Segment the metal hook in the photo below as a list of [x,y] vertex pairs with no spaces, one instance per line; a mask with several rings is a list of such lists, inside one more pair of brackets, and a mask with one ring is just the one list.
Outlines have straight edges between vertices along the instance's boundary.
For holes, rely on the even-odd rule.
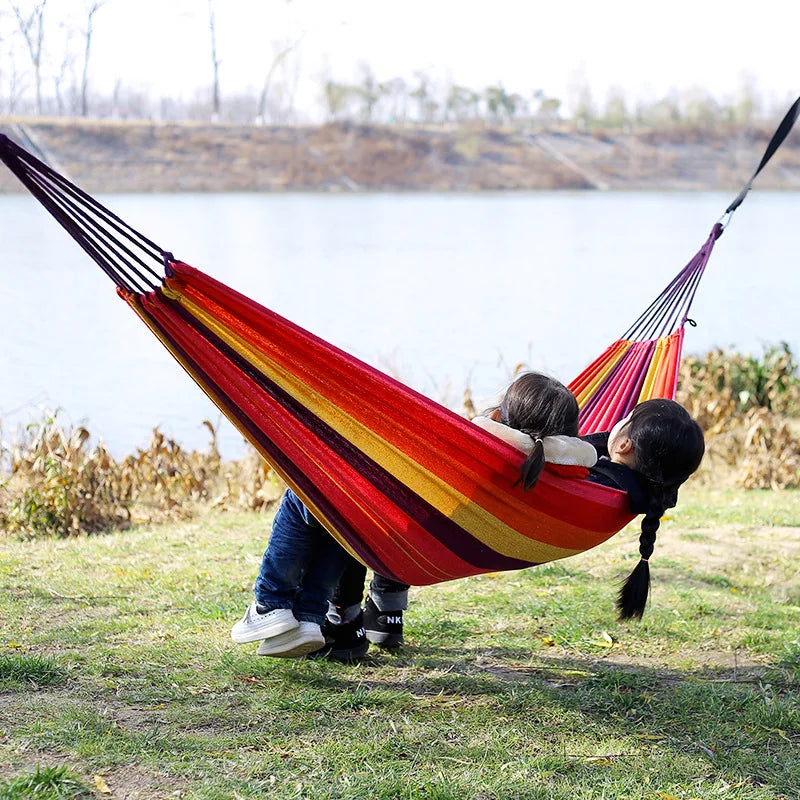
[[726,229],[732,218],[733,214],[733,209],[728,211],[724,212],[722,216],[718,219],[716,224],[720,225],[722,230]]

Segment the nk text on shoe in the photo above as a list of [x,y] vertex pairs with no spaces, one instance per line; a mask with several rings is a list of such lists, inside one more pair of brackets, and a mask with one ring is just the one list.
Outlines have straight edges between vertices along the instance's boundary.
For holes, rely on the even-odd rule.
[[403,644],[403,610],[389,611],[383,611],[379,610],[370,596],[368,596],[364,607],[364,626],[367,639],[371,642],[383,648],[396,648]]
[[356,618],[350,622],[339,624],[333,624],[327,619],[323,627],[326,644],[324,648],[309,655],[314,658],[320,657],[335,661],[348,662],[358,660],[365,656],[370,644],[366,636],[363,621],[363,613],[360,612]]

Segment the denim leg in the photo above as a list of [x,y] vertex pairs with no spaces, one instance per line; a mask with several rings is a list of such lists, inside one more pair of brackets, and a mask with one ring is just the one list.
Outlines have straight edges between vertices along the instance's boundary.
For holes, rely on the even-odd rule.
[[363,598],[367,569],[363,564],[348,554],[348,560],[332,598],[331,602],[336,606],[344,608],[356,605],[360,605]]
[[294,604],[294,614],[297,619],[311,621],[321,625],[324,621],[328,608],[328,604],[333,596],[342,574],[352,557],[326,530],[319,525],[319,534],[315,547],[315,553],[304,575]]
[[375,573],[370,584],[369,594],[379,611],[401,611],[408,609],[408,593],[409,585],[392,580],[384,576]]
[[269,541],[254,588],[255,599],[261,605],[269,609],[293,607],[302,576],[316,553],[320,536],[321,527],[294,493],[287,488],[275,517]]

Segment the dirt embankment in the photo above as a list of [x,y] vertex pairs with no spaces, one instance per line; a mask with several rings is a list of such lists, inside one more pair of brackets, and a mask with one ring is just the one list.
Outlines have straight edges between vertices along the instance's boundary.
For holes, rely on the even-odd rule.
[[[494,128],[476,124],[457,127],[397,127],[338,124],[297,127],[265,127],[204,124],[0,118],[0,129],[90,192],[239,191],[337,191],[414,190],[439,191],[590,189],[716,189],[737,191],[753,171],[773,130],[769,129],[678,129],[629,133]],[[800,189],[800,135],[789,138],[759,179],[760,188]],[[21,191],[21,187],[9,170],[0,170],[0,192]]]

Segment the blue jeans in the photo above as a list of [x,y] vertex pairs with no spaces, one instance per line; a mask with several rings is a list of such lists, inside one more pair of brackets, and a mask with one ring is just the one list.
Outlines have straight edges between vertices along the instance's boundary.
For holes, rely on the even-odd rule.
[[351,557],[312,515],[292,490],[287,489],[275,516],[269,541],[254,588],[255,598],[258,604],[270,610],[281,608],[291,609],[298,620],[322,624],[325,618],[327,607],[344,569]]

